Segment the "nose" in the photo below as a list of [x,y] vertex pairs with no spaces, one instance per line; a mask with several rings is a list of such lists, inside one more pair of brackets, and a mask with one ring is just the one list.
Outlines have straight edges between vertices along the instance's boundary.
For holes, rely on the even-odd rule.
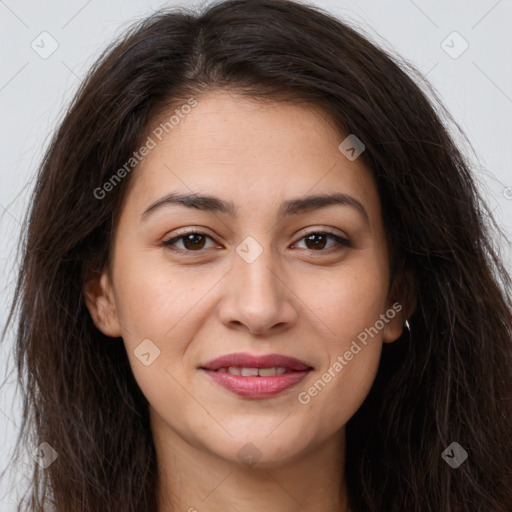
[[265,249],[257,259],[249,263],[236,255],[233,267],[224,281],[223,297],[218,306],[218,315],[223,324],[232,329],[245,330],[252,334],[276,333],[291,327],[297,320],[298,316],[294,292],[286,282],[286,277],[281,267],[272,261],[272,255],[270,249]]

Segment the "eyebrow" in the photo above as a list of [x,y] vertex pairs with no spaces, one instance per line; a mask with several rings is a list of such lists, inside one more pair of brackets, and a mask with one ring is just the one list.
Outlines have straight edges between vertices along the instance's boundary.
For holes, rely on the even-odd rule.
[[[280,219],[286,216],[297,215],[334,205],[339,205],[352,208],[358,212],[364,219],[369,224],[369,218],[368,213],[360,202],[352,196],[342,193],[331,193],[327,194],[313,195],[291,199],[283,202],[278,213],[278,218]],[[152,213],[165,206],[180,205],[188,208],[192,208],[207,212],[221,213],[236,217],[236,209],[233,203],[214,196],[195,193],[188,193],[184,194],[176,193],[170,193],[151,204],[141,215],[141,220],[145,220]]]

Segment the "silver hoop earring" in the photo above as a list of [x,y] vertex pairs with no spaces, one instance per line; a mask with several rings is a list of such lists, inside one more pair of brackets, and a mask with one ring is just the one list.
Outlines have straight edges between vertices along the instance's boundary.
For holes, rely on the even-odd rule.
[[410,325],[408,319],[406,319],[404,324],[405,326],[409,331],[410,332],[411,330]]

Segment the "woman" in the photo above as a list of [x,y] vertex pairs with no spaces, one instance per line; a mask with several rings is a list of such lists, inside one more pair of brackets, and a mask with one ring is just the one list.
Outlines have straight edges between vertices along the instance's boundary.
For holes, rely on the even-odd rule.
[[44,158],[35,188],[14,307],[18,306],[17,356],[25,397],[25,433],[36,432],[38,449],[31,490],[21,508],[37,512],[50,502],[56,511],[319,511],[512,511],[512,456],[510,279],[494,249],[490,229],[496,227],[475,186],[468,162],[451,140],[438,111],[414,81],[422,81],[344,23],[313,7],[283,0],[233,0],[216,5],[197,15],[181,11],[159,13],[141,22],[98,60],[72,103]]

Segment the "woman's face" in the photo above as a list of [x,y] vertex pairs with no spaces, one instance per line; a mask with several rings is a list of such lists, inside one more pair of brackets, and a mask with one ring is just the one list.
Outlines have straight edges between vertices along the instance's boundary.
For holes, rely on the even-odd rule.
[[[90,287],[96,299],[87,301],[97,326],[109,336],[122,336],[135,378],[149,403],[154,434],[163,439],[178,439],[196,449],[234,462],[247,462],[247,455],[264,467],[296,459],[334,438],[342,439],[343,427],[366,398],[376,374],[383,342],[394,341],[401,333],[403,317],[389,292],[388,251],[375,183],[361,159],[338,149],[344,139],[318,111],[296,106],[254,102],[221,91],[199,97],[197,105],[162,136],[162,129],[150,135],[156,143],[136,170],[120,218],[113,245],[112,272]],[[279,354],[285,359],[243,360],[233,354],[258,357]],[[225,356],[218,371],[204,369],[215,359]],[[286,357],[304,362],[303,372]]]

